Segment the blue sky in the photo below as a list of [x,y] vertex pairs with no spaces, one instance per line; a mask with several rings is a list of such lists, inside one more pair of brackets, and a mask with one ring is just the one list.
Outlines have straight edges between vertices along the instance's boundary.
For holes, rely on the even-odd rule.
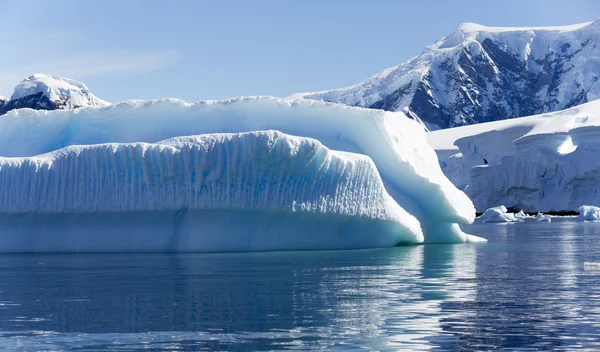
[[473,1],[329,0],[278,0],[196,0],[158,1],[118,0],[92,1],[70,0],[43,1],[0,0],[0,30],[3,34],[3,47],[0,53],[0,94],[10,95],[14,86],[25,77],[34,73],[47,73],[82,80],[98,97],[111,101],[139,98],[175,97],[193,101],[249,95],[287,96],[293,93],[339,88],[359,82],[384,69],[398,64],[420,53],[424,47],[449,34],[462,22],[473,22],[493,26],[523,26],[564,25],[590,21],[600,17],[600,0],[519,0]]

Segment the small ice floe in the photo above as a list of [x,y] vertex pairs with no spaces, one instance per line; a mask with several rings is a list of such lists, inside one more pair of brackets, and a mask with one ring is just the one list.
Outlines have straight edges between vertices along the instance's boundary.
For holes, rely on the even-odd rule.
[[584,205],[579,208],[579,212],[578,221],[596,221],[600,220],[600,207],[587,205]]
[[589,270],[600,271],[600,262],[584,262],[584,270]]
[[551,222],[551,217],[542,213],[538,213],[536,217],[536,220],[539,222]]
[[524,210],[519,211],[519,212],[514,214],[514,217],[517,219],[523,219],[531,217],[527,214],[522,211]]
[[486,210],[479,218],[484,222],[493,222],[497,223],[510,222],[520,222],[524,220],[517,218],[513,213],[507,213],[507,208],[502,205],[501,206],[493,207]]

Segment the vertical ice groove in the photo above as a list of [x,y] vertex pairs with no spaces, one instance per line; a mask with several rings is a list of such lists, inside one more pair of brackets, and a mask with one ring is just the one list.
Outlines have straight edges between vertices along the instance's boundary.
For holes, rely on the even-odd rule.
[[40,212],[45,213],[78,212],[119,212],[191,209],[239,209],[277,211],[297,211],[355,216],[410,223],[417,221],[390,199],[372,161],[366,156],[328,150],[316,140],[291,136],[275,131],[181,137],[153,144],[141,143],[74,146],[36,157],[0,158],[0,185],[7,191],[0,193],[0,213]]

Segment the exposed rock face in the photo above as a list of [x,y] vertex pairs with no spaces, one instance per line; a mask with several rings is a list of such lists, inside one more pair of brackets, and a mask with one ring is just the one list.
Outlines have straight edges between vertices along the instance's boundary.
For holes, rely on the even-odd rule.
[[531,115],[560,110],[600,98],[600,20],[588,23],[562,27],[530,28],[496,28],[467,23],[460,25],[454,33],[430,46],[420,55],[354,86],[336,90],[313,93],[302,93],[294,96],[391,111],[404,111],[413,118],[422,122],[431,129],[446,128]]
[[3,111],[4,107],[8,101],[10,99],[6,98],[8,97],[0,96],[0,114]]

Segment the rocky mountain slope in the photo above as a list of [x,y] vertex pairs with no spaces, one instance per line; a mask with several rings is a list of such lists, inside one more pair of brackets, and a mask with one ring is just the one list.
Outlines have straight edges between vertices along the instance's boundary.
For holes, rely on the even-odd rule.
[[428,47],[419,55],[397,66],[388,69],[360,83],[347,88],[311,93],[301,93],[293,96],[363,107],[405,112],[411,117],[422,122],[430,129],[446,128],[531,115],[560,110],[600,98],[600,19],[593,22],[561,27],[511,28],[487,27],[470,23],[461,24],[455,32]]

